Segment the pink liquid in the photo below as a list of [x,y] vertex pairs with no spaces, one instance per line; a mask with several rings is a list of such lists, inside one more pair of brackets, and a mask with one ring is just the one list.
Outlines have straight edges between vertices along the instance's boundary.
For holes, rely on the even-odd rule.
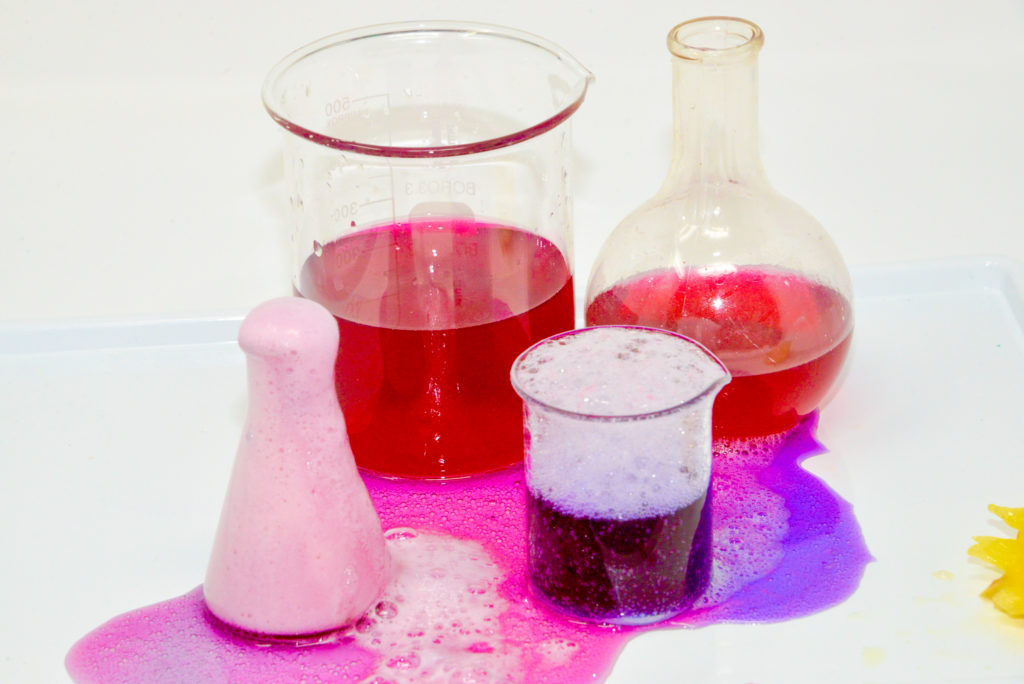
[[[485,583],[469,577],[462,596],[482,596],[492,612],[473,622],[456,610],[445,620],[430,618],[417,630],[386,631],[388,625],[426,605],[383,601],[355,629],[329,644],[300,648],[278,646],[263,647],[220,629],[207,617],[199,588],[185,596],[117,617],[83,638],[72,649],[65,662],[74,681],[80,684],[159,684],[163,682],[274,684],[287,681],[336,682],[425,680],[430,669],[470,660],[472,667],[447,675],[443,681],[562,682],[568,684],[601,681],[611,669],[617,654],[632,636],[654,628],[697,627],[724,621],[769,622],[811,614],[843,601],[854,591],[870,558],[850,506],[800,467],[801,461],[824,450],[813,438],[814,420],[807,420],[791,433],[752,440],[717,441],[713,479],[712,575],[707,589],[690,610],[666,622],[642,628],[604,627],[568,620],[531,598],[527,577],[526,498],[522,469],[516,468],[482,477],[440,483],[365,478],[384,528],[410,527],[474,546],[468,561],[485,562],[498,573]],[[455,565],[445,560],[421,576],[431,582]],[[454,600],[444,597],[432,607],[443,609]],[[430,590],[416,600],[430,602]],[[414,535],[392,532],[391,538]]]
[[680,333],[701,342],[721,359],[734,378],[719,394],[714,405],[714,433],[716,437],[764,435],[790,429],[801,419],[817,409],[837,379],[849,349],[852,327],[852,307],[837,291],[788,272],[747,268],[725,273],[706,274],[694,270],[649,272],[621,282],[596,296],[586,310],[587,325],[631,324],[660,328]]
[[299,293],[325,305],[338,320],[340,346],[336,366],[337,389],[358,466],[385,475],[426,478],[453,478],[495,470],[522,461],[521,401],[509,385],[509,370],[515,357],[533,343],[574,326],[572,277],[564,256],[554,244],[535,234],[507,227],[452,218],[431,218],[372,229],[338,239],[309,257],[301,272]]

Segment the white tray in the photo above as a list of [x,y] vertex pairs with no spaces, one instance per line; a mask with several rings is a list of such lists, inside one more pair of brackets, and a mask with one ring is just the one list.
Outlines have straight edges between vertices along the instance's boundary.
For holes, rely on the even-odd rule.
[[[650,632],[630,642],[619,660],[609,682],[793,682],[1024,681],[1024,621],[1011,621],[978,596],[995,572],[965,556],[973,534],[1009,534],[986,510],[987,503],[1024,506],[1024,415],[1019,387],[1024,379],[1024,266],[1011,262],[974,260],[872,268],[856,273],[856,325],[852,361],[841,389],[823,413],[818,434],[830,453],[810,459],[807,467],[852,502],[875,562],[869,565],[859,589],[847,602],[817,615],[772,625],[718,625],[702,629]],[[137,320],[54,326],[0,327],[0,517],[0,547],[7,549],[0,570],[1,643],[0,682],[68,682],[62,659],[73,641],[116,614],[185,593],[200,583],[245,409],[244,359],[233,343],[240,316],[198,320]]]

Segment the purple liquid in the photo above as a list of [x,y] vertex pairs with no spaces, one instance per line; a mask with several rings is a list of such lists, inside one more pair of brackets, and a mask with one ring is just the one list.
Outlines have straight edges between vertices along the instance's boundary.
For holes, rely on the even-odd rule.
[[705,506],[705,497],[666,515],[627,520],[613,520],[579,517],[560,511],[555,504],[527,492],[528,528],[530,532],[529,573],[534,588],[544,599],[558,608],[582,618],[597,621],[612,621],[624,624],[645,624],[673,616],[688,608],[707,587],[711,571],[711,505]]
[[[527,588],[526,497],[521,467],[482,477],[448,482],[391,481],[368,476],[367,483],[385,529],[402,526],[478,541],[502,572],[497,592],[508,603],[486,633],[464,635],[472,645],[465,649],[482,658],[494,657],[494,676],[500,663],[515,662],[507,682],[599,682],[610,670],[618,653],[633,635],[652,629],[730,622],[772,622],[815,613],[845,600],[856,588],[870,557],[850,505],[799,466],[803,460],[824,450],[813,438],[814,420],[810,418],[786,436],[716,443],[713,479],[712,572],[708,588],[691,609],[667,621],[643,628],[605,627],[571,621],[530,599]],[[185,596],[119,616],[81,639],[70,651],[66,663],[72,678],[81,684],[158,684],[165,682],[267,684],[292,681],[357,682],[383,667],[394,681],[409,680],[414,655],[388,643],[363,648],[350,634],[331,644],[301,648],[274,646],[261,648],[219,629],[207,619],[200,589]],[[451,625],[452,632],[472,631]],[[511,652],[515,659],[500,661]]]

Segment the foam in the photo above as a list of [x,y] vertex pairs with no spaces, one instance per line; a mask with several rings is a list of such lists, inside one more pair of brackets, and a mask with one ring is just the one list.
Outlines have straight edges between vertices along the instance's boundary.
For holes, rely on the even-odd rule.
[[689,425],[680,425],[680,416],[669,415],[632,424],[614,423],[596,423],[581,430],[563,424],[573,419],[532,409],[527,418],[530,441],[527,462],[529,486],[534,495],[547,500],[563,513],[583,517],[626,520],[669,514],[698,500],[707,491],[711,469],[710,416],[690,416]]
[[500,619],[510,604],[497,590],[503,579],[502,571],[478,542],[418,532],[408,527],[388,531],[385,535],[392,560],[392,579],[378,603],[355,627],[355,645],[386,654],[368,678],[370,682],[410,682],[479,683],[505,681],[506,674],[522,670],[522,648],[502,635]]
[[338,332],[333,316],[320,305],[298,298],[280,298],[258,305],[242,322],[238,340],[247,357],[249,400],[245,430],[240,441],[209,560],[204,590],[209,610],[223,622],[249,632],[281,635],[317,633],[346,626],[358,619],[377,598],[386,580],[387,561],[380,521],[356,469],[334,387],[334,358],[337,352]]
[[239,330],[239,344],[246,353],[269,358],[302,355],[288,360],[292,364],[300,362],[308,366],[319,366],[325,359],[331,364],[337,351],[338,333],[336,322],[323,307],[311,301],[293,297],[282,297],[265,302],[254,308],[246,317]]
[[760,474],[774,459],[784,444],[780,435],[754,439],[725,441],[717,444],[714,455],[716,464],[712,493],[714,512],[711,579],[704,593],[695,602],[692,608],[697,609],[721,605],[746,586],[768,575],[779,565],[785,554],[785,540],[789,532],[789,511],[784,497],[763,486],[759,481]]
[[518,359],[513,368],[513,381],[522,396],[562,410],[602,417],[632,416],[670,409],[691,399],[729,377],[720,362],[702,347],[677,335],[654,329],[613,326],[605,326],[582,330],[548,339],[536,345]]
[[[564,513],[584,517],[625,520],[665,515],[698,501],[707,491],[711,470],[711,436],[710,411],[716,387],[729,378],[727,372],[702,348],[674,335],[648,329],[600,327],[543,342],[518,360],[512,374],[521,393],[541,402],[526,401],[527,461],[529,486],[534,495],[546,499]],[[561,411],[581,411],[601,418],[567,415]],[[687,407],[649,415],[693,400]]]

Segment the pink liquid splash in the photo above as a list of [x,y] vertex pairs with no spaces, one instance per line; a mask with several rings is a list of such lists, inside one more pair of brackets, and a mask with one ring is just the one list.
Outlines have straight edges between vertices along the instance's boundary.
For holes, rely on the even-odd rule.
[[471,479],[442,482],[396,481],[365,477],[384,529],[399,528],[388,535],[394,564],[407,568],[366,617],[331,643],[297,648],[283,645],[259,646],[219,628],[209,617],[198,588],[187,595],[114,618],[76,643],[65,661],[74,682],[85,683],[240,682],[255,684],[287,681],[320,682],[592,682],[607,677],[619,652],[634,635],[653,629],[698,627],[720,622],[772,622],[810,614],[840,603],[856,589],[870,556],[850,505],[799,466],[806,458],[825,451],[814,437],[813,415],[789,433],[762,438],[716,442],[713,481],[713,569],[710,587],[694,608],[668,621],[647,627],[608,627],[570,622],[530,599],[526,576],[525,491],[521,467]]

